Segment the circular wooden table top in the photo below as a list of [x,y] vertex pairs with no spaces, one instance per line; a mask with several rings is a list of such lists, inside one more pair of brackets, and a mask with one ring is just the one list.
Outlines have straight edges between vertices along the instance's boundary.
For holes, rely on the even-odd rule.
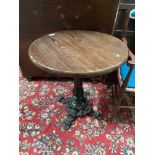
[[120,65],[126,61],[128,57],[128,49],[126,45],[120,40],[110,35],[98,32],[90,31],[72,30],[67,31],[62,31],[53,33],[42,37],[36,40],[30,45],[29,52],[29,56],[32,62],[38,67],[43,70],[53,73],[54,75],[72,77],[83,77],[81,78],[88,77],[99,76],[113,71],[117,69]]

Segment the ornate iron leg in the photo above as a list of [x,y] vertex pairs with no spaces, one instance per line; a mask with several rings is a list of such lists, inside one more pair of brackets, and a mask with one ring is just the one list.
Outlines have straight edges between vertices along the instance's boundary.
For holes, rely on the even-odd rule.
[[84,91],[82,85],[82,80],[79,78],[75,78],[74,81],[73,95],[74,96],[70,97],[65,98],[67,99],[61,98],[60,102],[61,102],[66,105],[66,110],[68,114],[67,115],[67,119],[64,121],[63,128],[64,129],[66,130],[70,128],[70,127],[73,123],[75,121],[76,117],[83,116],[88,114],[95,117],[96,118],[97,118],[101,115],[100,114],[99,112],[95,112],[92,107],[92,106],[84,94]]

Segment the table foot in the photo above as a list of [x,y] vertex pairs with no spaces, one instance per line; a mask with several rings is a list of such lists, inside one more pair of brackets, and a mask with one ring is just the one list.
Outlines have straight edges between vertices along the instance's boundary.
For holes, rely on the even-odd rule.
[[101,118],[101,113],[93,110],[89,113],[89,115],[94,117],[97,118]]
[[76,118],[76,117],[80,117],[88,114],[88,115],[92,116],[96,118],[98,118],[102,115],[98,112],[95,112],[93,109],[93,107],[89,101],[87,100],[86,96],[87,96],[84,92],[82,87],[82,83],[81,79],[77,79],[77,77],[74,81],[73,97],[67,97],[65,100],[63,97],[59,98],[59,102],[65,104],[67,113],[67,117],[65,121],[64,122],[63,126],[62,126],[64,130],[66,130],[70,128],[70,127],[74,122]]
[[62,126],[64,130],[68,130],[70,127],[74,122],[76,118],[77,117],[70,114],[68,114],[67,117]]
[[102,115],[98,112],[95,112],[93,109],[92,105],[90,103],[85,97],[79,99],[82,101],[80,103],[79,100],[77,97],[73,96],[71,97],[67,97],[66,99],[62,98],[59,101],[66,105],[67,117],[62,126],[64,130],[68,130],[70,127],[74,122],[77,117],[82,117],[80,116],[88,115],[92,116],[96,118],[98,118]]

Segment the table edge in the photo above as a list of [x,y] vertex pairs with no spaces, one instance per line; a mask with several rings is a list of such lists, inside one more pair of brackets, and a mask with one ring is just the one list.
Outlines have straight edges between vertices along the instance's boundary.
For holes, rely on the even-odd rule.
[[52,68],[45,66],[44,65],[37,62],[35,61],[37,60],[33,60],[33,58],[30,54],[29,52],[28,54],[30,59],[33,64],[40,69],[49,73],[54,74],[54,75],[60,77],[58,76],[63,77],[71,77],[75,78],[73,77],[88,78],[95,77],[105,75],[103,74],[107,74],[116,70],[123,64],[128,60],[128,55],[127,53],[127,57],[119,64],[113,67],[104,69],[99,71],[92,72],[82,73],[76,73],[64,71],[56,70]]

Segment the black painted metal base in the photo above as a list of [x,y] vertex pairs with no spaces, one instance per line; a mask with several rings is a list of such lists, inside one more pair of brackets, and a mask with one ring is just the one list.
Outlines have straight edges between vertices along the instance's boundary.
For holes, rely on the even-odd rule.
[[101,116],[99,112],[95,112],[93,109],[92,105],[90,103],[87,99],[86,96],[87,96],[84,92],[82,85],[82,80],[80,78],[75,78],[74,80],[74,84],[73,95],[72,97],[68,97],[65,99],[62,97],[58,100],[62,103],[66,105],[67,117],[65,121],[64,122],[63,126],[62,126],[64,130],[66,130],[70,128],[70,127],[74,122],[76,118],[77,117],[86,115],[90,115],[96,117],[94,118],[99,118]]

